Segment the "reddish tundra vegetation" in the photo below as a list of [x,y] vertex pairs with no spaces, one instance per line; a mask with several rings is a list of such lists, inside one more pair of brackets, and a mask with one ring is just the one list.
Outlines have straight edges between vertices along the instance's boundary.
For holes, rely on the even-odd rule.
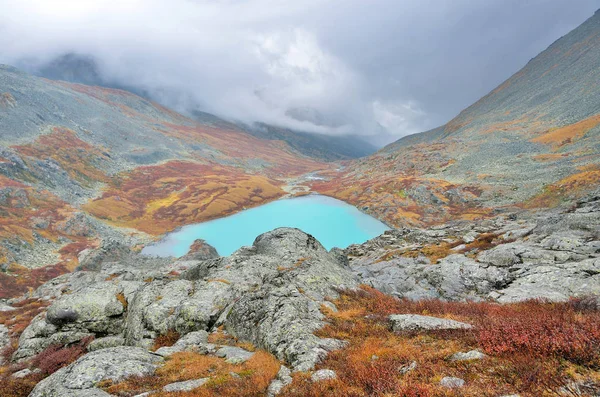
[[[357,292],[345,291],[336,302],[339,312],[326,311],[330,323],[318,332],[319,336],[340,338],[351,341],[347,348],[331,353],[320,367],[336,370],[338,379],[314,383],[304,374],[296,374],[294,383],[286,388],[285,396],[494,396],[517,393],[522,396],[556,396],[558,390],[574,381],[587,381],[598,382],[600,378],[600,310],[595,300],[577,299],[562,303],[551,303],[536,301],[502,305],[488,302],[444,302],[436,300],[413,301],[399,300],[368,287]],[[399,313],[413,313],[454,319],[475,325],[473,330],[423,332],[398,334],[391,332],[387,316]],[[476,349],[488,355],[485,359],[462,362],[448,360],[455,352],[466,352]],[[439,381],[445,376],[456,376],[466,381],[465,388],[449,389],[439,385]],[[403,374],[401,368],[409,368],[414,361],[417,366]]]
[[[356,291],[341,291],[339,299],[333,300],[339,311],[322,308],[327,317],[327,325],[317,332],[319,336],[343,339],[349,342],[345,348],[331,353],[318,367],[336,370],[337,379],[312,382],[308,373],[293,373],[293,382],[283,390],[281,396],[340,396],[401,396],[405,397],[480,396],[496,396],[515,393],[528,397],[581,395],[571,386],[599,383],[600,376],[600,308],[594,299],[581,298],[559,303],[536,301],[508,304],[485,302],[447,302],[436,300],[413,301],[401,300],[365,286]],[[152,376],[130,378],[120,382],[104,382],[101,387],[116,396],[130,396],[150,390],[158,390],[170,383],[207,377],[212,379],[201,388],[188,392],[157,392],[157,397],[240,396],[264,396],[267,388],[278,372],[280,364],[272,355],[218,331],[210,336],[213,343],[235,345],[257,352],[250,360],[242,364],[229,364],[222,358],[190,352],[176,353]],[[36,382],[82,355],[89,339],[63,348],[51,346],[31,360],[33,364],[42,368],[42,372],[19,379],[8,378],[10,374],[27,367],[28,363],[3,367],[0,371],[2,397],[22,397],[27,395]],[[410,313],[453,319],[473,324],[474,328],[469,330],[410,332],[395,333],[390,329],[388,315]],[[13,337],[18,336],[28,321],[45,307],[38,302],[23,302],[12,321],[5,315],[0,319],[13,328]],[[478,350],[486,355],[483,359],[460,361],[450,360],[453,353]],[[457,390],[440,386],[440,380],[449,375],[466,380],[465,386]],[[157,339],[155,349],[173,344],[179,336],[172,332]],[[13,349],[8,349],[2,354],[9,356]]]
[[23,244],[31,245],[36,244],[36,236],[57,244],[62,237],[71,241],[56,251],[57,262],[49,266],[37,268],[28,268],[20,264],[18,255],[11,254],[8,250],[0,246],[0,265],[4,271],[0,272],[0,299],[18,296],[38,286],[51,279],[74,269],[78,265],[77,256],[83,249],[97,246],[97,239],[83,235],[74,235],[64,228],[64,223],[75,213],[75,209],[48,191],[39,190],[7,178],[0,176],[0,188],[3,192],[3,196],[0,202],[0,239],[10,241],[16,244]]
[[114,180],[101,197],[90,202],[82,208],[100,219],[105,219],[116,225],[131,227],[156,235],[164,233],[184,224],[199,222],[219,217],[281,197],[284,193],[280,188],[281,182],[266,177],[242,173],[236,169],[228,167],[220,167],[180,161],[174,161],[156,166],[141,167]]

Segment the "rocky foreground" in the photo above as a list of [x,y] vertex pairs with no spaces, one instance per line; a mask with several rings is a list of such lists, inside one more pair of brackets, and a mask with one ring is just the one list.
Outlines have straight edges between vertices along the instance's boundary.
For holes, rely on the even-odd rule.
[[[78,270],[58,277],[22,298],[4,302],[1,314],[17,313],[16,318],[38,313],[28,326],[8,321],[9,328],[0,324],[0,342],[10,346],[4,349],[7,362],[1,378],[10,385],[26,378],[39,383],[29,396],[109,396],[110,386],[132,377],[151,376],[185,351],[227,362],[228,366],[243,365],[257,355],[256,347],[268,353],[276,370],[265,384],[270,395],[291,390],[292,373],[312,373],[311,382],[338,382],[336,372],[322,367],[330,352],[348,349],[349,340],[356,344],[356,335],[346,330],[324,335],[322,330],[336,323],[337,305],[347,305],[353,291],[370,291],[392,301],[383,312],[374,305],[361,316],[347,312],[353,322],[383,314],[388,340],[399,332],[456,329],[471,332],[477,325],[457,321],[451,310],[438,317],[403,315],[399,300],[376,291],[415,301],[461,301],[475,308],[479,301],[515,302],[538,298],[554,301],[566,301],[573,297],[600,296],[600,190],[570,207],[548,211],[511,213],[476,222],[459,221],[428,229],[403,229],[390,231],[366,243],[328,252],[313,237],[295,229],[277,229],[259,236],[251,247],[243,247],[229,257],[219,257],[214,248],[198,242],[191,253],[179,259],[145,257],[114,240],[106,240],[100,248],[82,253]],[[209,374],[198,379],[183,379],[153,391],[164,393],[189,390],[194,395],[216,379]],[[76,346],[80,351],[78,360],[52,374],[43,361],[63,350],[71,352]],[[462,389],[465,381],[459,377],[439,381],[454,390]],[[478,350],[455,353],[469,361],[486,356]],[[135,395],[130,391],[117,389],[116,395]],[[419,357],[415,355],[407,365],[417,365]],[[33,304],[35,311],[22,311]],[[358,395],[379,395],[376,391]],[[389,311],[396,306],[400,312]]]

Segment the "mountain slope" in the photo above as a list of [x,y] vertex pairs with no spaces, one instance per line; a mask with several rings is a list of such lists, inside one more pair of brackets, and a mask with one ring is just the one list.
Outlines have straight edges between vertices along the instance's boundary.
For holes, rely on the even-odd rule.
[[560,204],[562,200],[579,196],[600,183],[600,11],[537,56],[512,77],[443,126],[433,130],[404,138],[389,145],[373,156],[349,163],[344,173],[331,174],[329,182],[315,183],[314,188],[320,192],[342,198],[395,225],[434,223],[456,217],[468,218],[485,215],[508,205],[547,206]]
[[252,135],[262,139],[284,141],[294,149],[301,153],[311,157],[327,161],[346,160],[366,156],[375,152],[377,148],[356,136],[331,136],[314,133],[301,132],[257,122],[253,127],[248,127],[245,130]]
[[285,194],[282,179],[321,168],[325,165],[298,153],[283,142],[259,139],[230,124],[200,123],[126,91],[37,78],[7,66],[0,66],[0,264],[7,273],[0,272],[0,298],[14,289],[26,288],[30,277],[44,279],[46,274],[35,276],[27,269],[50,265],[63,272],[77,266],[77,254],[86,248],[97,245],[100,239],[115,238],[134,244],[150,239],[139,230],[156,236],[182,225],[201,221],[231,213],[272,200]]
[[[377,148],[354,136],[335,137],[321,134],[291,130],[261,123],[250,125],[232,123],[211,114],[199,111],[191,111],[191,117],[200,122],[229,128],[235,131],[242,131],[263,139],[284,141],[300,153],[319,160],[331,161],[361,157],[375,152]],[[74,53],[68,53],[57,57],[43,65],[36,67],[26,66],[33,74],[50,79],[125,90],[150,100],[153,96],[148,91],[129,85],[123,85],[106,78],[102,73],[101,69],[93,57]]]

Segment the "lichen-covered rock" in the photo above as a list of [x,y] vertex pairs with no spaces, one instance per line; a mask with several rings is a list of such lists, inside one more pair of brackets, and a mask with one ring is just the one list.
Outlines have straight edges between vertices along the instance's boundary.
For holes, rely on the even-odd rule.
[[418,365],[416,361],[411,361],[409,364],[401,366],[398,370],[400,374],[404,375],[415,370],[418,366]]
[[104,349],[87,354],[68,366],[61,369],[40,382],[31,393],[29,397],[67,397],[108,396],[109,394],[96,388],[99,382],[106,380],[118,381],[131,376],[140,376],[151,375],[162,361],[161,357],[139,348],[131,347],[117,347]]
[[110,336],[97,338],[90,342],[87,348],[90,352],[102,349],[116,347],[125,345],[125,339],[120,334],[115,336]]
[[101,265],[108,262],[119,262],[124,261],[133,255],[131,248],[124,244],[114,239],[105,239],[97,249],[87,250],[82,256],[80,253],[79,264],[79,268],[85,270],[100,270]]
[[464,386],[465,385],[465,381],[463,379],[455,377],[445,377],[441,379],[440,384],[442,386],[448,388],[459,388]]
[[[18,349],[13,356],[13,360],[21,360],[32,356],[40,352],[50,345],[64,345],[79,341],[85,338],[95,336],[113,336],[120,335],[123,331],[124,321],[123,317],[127,307],[127,301],[124,292],[124,287],[110,282],[103,281],[84,286],[77,291],[70,294],[64,294],[51,305],[47,310],[36,317],[20,336]],[[96,342],[97,347],[101,343]]]
[[11,377],[17,379],[24,378],[30,375],[41,372],[41,370],[39,369],[31,370],[33,369],[26,368],[12,374]]
[[286,385],[291,384],[293,380],[291,376],[291,370],[285,366],[282,365],[280,368],[276,377],[271,383],[268,388],[267,393],[267,397],[273,397],[279,394],[283,389]]
[[197,352],[203,354],[209,352],[208,341],[208,333],[205,331],[195,331],[187,334],[181,338],[172,346],[159,348],[155,353],[163,356],[169,356],[175,353],[185,351]]
[[472,325],[454,320],[413,314],[399,314],[389,316],[392,330],[396,332],[403,331],[413,331],[436,330],[448,330],[471,329]]
[[337,378],[337,374],[333,370],[327,369],[323,369],[316,371],[311,375],[311,379],[313,382],[317,382],[325,380],[329,380]]
[[109,282],[102,282],[84,288],[71,294],[64,295],[50,306],[47,311],[46,321],[56,326],[62,326],[68,324],[75,324],[80,325],[89,331],[110,334],[117,333],[122,331],[122,321],[115,321],[115,318],[121,316],[125,310],[124,302],[121,302],[118,297],[122,293],[122,289],[113,283]]
[[19,339],[18,350],[12,355],[12,360],[17,361],[28,358],[42,351],[47,347],[51,345],[64,345],[76,342],[88,337],[94,336],[93,334],[84,330],[73,329],[67,330],[60,330],[54,325],[46,321],[46,313],[41,313],[34,318],[30,324],[21,335]]
[[215,356],[225,358],[227,363],[234,364],[240,364],[250,359],[254,354],[254,353],[238,347],[228,346],[224,346],[216,351]]
[[1,350],[6,346],[8,345],[10,341],[9,332],[8,328],[4,325],[0,323],[0,350]]
[[472,351],[464,352],[458,352],[450,356],[449,360],[452,361],[465,361],[480,360],[486,357],[487,356],[483,353],[477,350],[470,350]]
[[202,386],[210,380],[210,378],[200,378],[200,379],[178,382],[169,384],[163,387],[163,391],[168,392],[181,392],[190,391]]
[[[313,237],[297,229],[281,228],[259,236],[252,247],[242,248],[229,257],[204,260],[145,259],[117,246],[115,254],[110,252],[108,243],[98,250],[88,267],[96,270],[79,271],[82,276],[65,277],[59,282],[40,288],[58,293],[60,297],[24,331],[15,357],[20,359],[32,356],[45,348],[51,339],[53,343],[72,342],[87,336],[95,336],[100,339],[90,346],[91,351],[117,343],[149,349],[154,343],[154,339],[174,329],[183,336],[174,346],[162,348],[157,352],[164,357],[182,350],[209,351],[206,332],[222,325],[234,336],[266,349],[296,369],[309,370],[330,351],[344,346],[342,341],[318,338],[312,333],[324,325],[321,307],[327,297],[337,297],[337,288],[356,288],[358,284],[340,251],[327,252]],[[185,264],[186,270],[179,275],[165,271],[174,265],[179,266]],[[59,287],[75,288],[67,293],[56,291]],[[83,285],[74,279],[88,281]]]
[[[456,221],[436,226],[435,230],[419,229],[405,229],[390,231],[363,244],[349,247],[346,251],[350,259],[349,266],[361,281],[384,292],[409,299],[438,298],[448,300],[472,300],[493,299],[503,302],[512,302],[538,298],[563,301],[573,296],[600,295],[600,200],[596,192],[568,209],[545,210],[538,212],[522,212],[516,217],[502,215],[491,219],[470,222]],[[422,253],[425,247],[438,247],[443,257],[434,263]],[[490,236],[493,241],[481,243],[480,236]],[[455,247],[443,252],[443,245],[450,243]]]
[[187,254],[180,259],[183,260],[205,260],[214,259],[219,257],[217,250],[212,246],[208,244],[205,240],[198,239],[193,242]]
[[2,302],[0,302],[0,312],[13,311],[15,310],[15,308]]

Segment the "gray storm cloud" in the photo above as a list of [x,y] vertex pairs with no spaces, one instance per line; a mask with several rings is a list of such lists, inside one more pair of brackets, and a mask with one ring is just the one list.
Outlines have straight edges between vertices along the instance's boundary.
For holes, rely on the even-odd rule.
[[258,121],[300,130],[339,135],[352,134],[370,136],[373,142],[382,143],[441,125],[509,76],[552,42],[591,16],[598,6],[597,0],[489,0],[436,0],[316,0],[290,1],[256,0],[168,0],[0,0],[0,61],[35,71],[63,54],[74,53],[93,57],[103,79],[146,92],[155,99],[182,112],[200,110],[245,123]]

